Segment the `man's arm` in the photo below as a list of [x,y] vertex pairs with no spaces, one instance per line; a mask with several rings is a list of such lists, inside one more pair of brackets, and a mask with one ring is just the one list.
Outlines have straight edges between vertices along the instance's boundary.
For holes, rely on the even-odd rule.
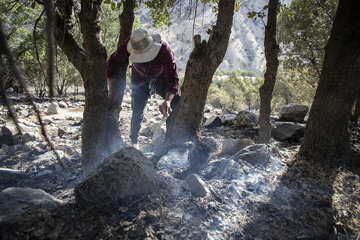
[[128,63],[129,55],[127,51],[127,43],[129,42],[129,38],[127,38],[119,45],[117,49],[109,58],[107,62],[107,81],[109,90],[108,95],[111,107],[114,103],[121,104],[124,92],[126,85],[126,79],[120,79],[119,72],[122,67]]
[[159,106],[160,110],[165,117],[169,115],[172,110],[170,106],[170,104],[172,100],[177,93],[178,91],[178,83],[179,81],[177,73],[177,67],[174,55],[171,49],[169,44],[165,41],[163,41],[163,45],[162,48],[159,53],[159,60],[160,62],[163,66],[165,76],[168,82],[168,85],[166,89],[166,96],[164,102]]

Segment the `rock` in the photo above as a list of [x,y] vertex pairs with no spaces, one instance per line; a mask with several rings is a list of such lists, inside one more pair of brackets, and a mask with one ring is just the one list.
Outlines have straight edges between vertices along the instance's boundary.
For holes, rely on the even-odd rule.
[[189,160],[190,168],[197,169],[201,169],[208,161],[211,150],[211,148],[204,143],[202,142],[200,142],[194,145],[192,143],[192,146],[189,153]]
[[192,174],[188,176],[185,181],[188,185],[189,186],[187,186],[193,195],[200,197],[205,197],[209,195],[210,195],[210,191],[204,182],[199,176],[195,174]]
[[270,158],[270,155],[267,148],[265,144],[256,144],[244,148],[231,157],[232,160],[237,161],[242,160],[251,164],[252,165],[260,164],[261,165],[265,165],[269,162]]
[[207,104],[206,104],[204,108],[204,112],[207,112],[208,113],[213,111],[215,109],[211,106],[213,105]]
[[207,145],[211,150],[215,152],[218,151],[220,143],[219,145],[219,142],[213,137],[203,137],[202,139],[203,143]]
[[226,139],[223,144],[221,153],[223,154],[227,154],[232,155],[236,153],[242,149],[246,147],[254,144],[254,143],[251,139],[247,138],[242,138],[244,139]]
[[53,102],[52,102],[48,108],[47,112],[45,113],[48,115],[58,114],[60,110],[60,108],[58,104],[59,103]]
[[155,133],[160,127],[161,129],[162,123],[158,122],[155,122],[151,121],[150,123],[149,121],[148,127],[144,128],[141,133],[144,136],[153,136],[154,132]]
[[26,214],[29,207],[36,207],[39,212],[44,210],[51,211],[61,206],[61,201],[57,199],[51,195],[40,189],[33,189],[28,187],[20,188],[10,187],[0,192],[0,229],[2,229],[16,223],[23,218]]
[[28,117],[29,115],[29,111],[24,109],[22,110],[20,110],[20,114],[21,116]]
[[11,146],[15,144],[15,139],[11,131],[7,127],[3,126],[0,130],[0,146],[4,145]]
[[236,118],[236,114],[223,114],[223,116],[221,116],[221,120],[222,124],[226,125],[230,125],[234,124],[235,118]]
[[6,168],[0,168],[0,186],[2,190],[3,188],[16,185],[16,184],[19,180],[20,179],[24,177],[24,172],[18,170]]
[[60,128],[58,128],[58,136],[62,137],[63,136],[68,133],[64,130]]
[[61,101],[58,103],[59,107],[64,108],[68,108],[68,106],[66,102],[62,101]]
[[164,155],[161,157],[156,166],[160,169],[165,169],[170,173],[172,173],[176,171],[182,170],[188,167],[189,165],[189,159],[188,161],[189,156],[189,152],[188,150],[182,151],[179,149],[174,148],[170,150]]
[[80,207],[88,208],[89,206],[94,205],[101,207],[129,197],[139,197],[149,193],[155,189],[155,181],[156,173],[152,165],[146,157],[138,150],[132,147],[128,147],[113,154],[108,157],[75,188],[75,193],[76,201]]
[[305,127],[301,125],[293,123],[279,122],[277,123],[276,123],[274,128],[272,129],[271,134],[277,141],[293,140],[297,140],[302,137],[303,137],[305,131]]
[[52,174],[53,171],[49,170],[44,170],[42,171],[37,174],[36,173],[36,177],[41,177],[47,175]]
[[164,142],[165,138],[165,136],[166,130],[164,126],[160,126],[162,127],[157,128],[153,134],[152,138],[152,142],[151,142],[153,146],[155,149],[159,147],[159,145],[160,145]]
[[291,103],[281,108],[280,112],[279,113],[281,122],[282,121],[286,121],[303,122],[306,115],[309,109],[307,106],[297,104],[293,103]]
[[228,159],[226,163],[226,165],[222,173],[221,174],[221,178],[224,179],[230,180],[234,179],[238,179],[244,176],[244,171],[242,166],[237,162],[231,159]]
[[214,115],[210,117],[203,123],[203,127],[205,127],[209,128],[222,126],[222,124],[221,119],[216,115]]
[[235,124],[239,126],[253,127],[258,125],[259,118],[258,115],[252,112],[245,110],[243,110],[238,113],[235,118]]
[[42,139],[40,135],[36,132],[27,132],[23,134],[22,138],[25,143],[33,141],[41,141]]
[[37,128],[38,126],[34,123],[30,121],[23,119],[18,119],[18,123],[20,123],[28,127],[30,127]]

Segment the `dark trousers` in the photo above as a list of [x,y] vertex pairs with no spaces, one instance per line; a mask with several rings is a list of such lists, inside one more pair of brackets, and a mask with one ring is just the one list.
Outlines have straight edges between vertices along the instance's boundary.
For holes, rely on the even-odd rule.
[[[132,82],[131,86],[132,90],[132,95],[131,105],[133,113],[132,112],[131,124],[130,137],[132,144],[137,142],[139,132],[141,127],[141,123],[143,119],[144,114],[144,110],[149,97],[150,97],[149,80],[145,84],[139,87],[139,86]],[[165,100],[166,94],[167,81],[163,81],[154,86],[155,93],[159,95]],[[178,103],[180,98],[178,93],[171,102],[171,108],[174,109]]]

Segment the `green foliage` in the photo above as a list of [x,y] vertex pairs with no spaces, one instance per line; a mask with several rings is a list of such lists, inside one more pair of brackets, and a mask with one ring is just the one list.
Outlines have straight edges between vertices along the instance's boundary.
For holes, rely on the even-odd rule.
[[256,76],[254,73],[250,72],[233,71],[231,72],[217,71],[214,79],[209,89],[207,102],[215,107],[220,108],[225,108],[238,111],[246,108],[250,109],[259,107],[259,98],[258,89],[263,82],[262,78]]
[[308,79],[308,84],[315,86],[319,78],[325,51],[324,49],[330,34],[330,32],[334,18],[338,0],[328,0],[324,1],[312,0],[294,0],[289,7],[283,7],[281,12],[278,17],[278,39],[282,46],[281,51],[282,55],[286,56],[283,61],[284,67],[284,72],[297,70],[300,73],[305,74],[304,79]]
[[278,111],[281,107],[290,103],[296,103],[306,105],[310,107],[312,101],[315,94],[316,88],[311,85],[307,83],[308,79],[306,79],[308,69],[303,68],[301,72],[299,69],[294,69],[290,70],[283,67],[285,66],[281,64],[278,69],[278,76],[275,85],[273,93],[272,103],[272,107],[273,111]]
[[171,25],[170,16],[171,10],[174,6],[175,0],[147,0],[149,1],[145,1],[145,6],[149,8],[150,10],[150,14],[153,20],[153,26],[156,27],[160,28],[164,27],[169,26]]
[[115,51],[117,47],[119,34],[120,24],[118,17],[119,13],[120,15],[121,9],[119,8],[113,8],[111,4],[103,4],[102,9],[102,17],[100,27],[101,25],[102,33],[102,40],[104,44],[108,54],[110,54]]
[[[35,78],[42,79],[44,78],[40,67],[36,59],[36,55],[34,45],[33,34],[32,32],[34,27],[35,21],[42,12],[42,7],[29,1],[22,2],[18,1],[5,0],[0,2],[0,10],[5,29],[5,33],[7,36],[9,46],[18,62],[19,65],[29,81],[35,79]],[[46,62],[45,48],[46,42],[44,30],[45,28],[45,22],[42,18],[38,23],[37,34],[37,39],[36,39],[39,51],[39,57],[41,62]],[[19,89],[18,85],[10,74],[8,79],[6,79],[6,86],[16,88],[14,89]]]

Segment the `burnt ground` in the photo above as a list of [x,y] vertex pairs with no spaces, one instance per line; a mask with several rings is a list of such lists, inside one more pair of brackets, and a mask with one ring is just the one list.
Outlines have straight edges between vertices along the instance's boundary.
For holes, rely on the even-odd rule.
[[[76,204],[73,190],[83,177],[81,165],[81,118],[84,102],[81,96],[58,99],[66,103],[67,107],[62,108],[59,114],[44,116],[48,132],[60,153],[69,166],[67,171],[62,170],[45,144],[40,138],[30,141],[23,145],[3,146],[0,151],[0,167],[19,170],[24,173],[21,178],[7,179],[0,183],[1,190],[11,186],[38,188],[42,189],[63,201],[62,207],[55,212],[39,211],[30,207],[27,215],[14,225],[9,227],[4,235],[4,239],[353,239],[360,240],[360,170],[358,165],[360,149],[360,131],[358,126],[350,126],[352,148],[353,153],[343,159],[347,164],[334,163],[330,165],[301,159],[296,156],[301,141],[278,142],[274,140],[268,147],[271,157],[269,165],[256,167],[243,163],[233,167],[226,156],[220,155],[221,145],[224,139],[248,137],[256,141],[257,129],[233,126],[225,126],[208,129],[203,129],[202,135],[214,139],[219,147],[212,152],[207,166],[197,172],[204,180],[211,192],[210,196],[202,198],[196,197],[182,187],[182,180],[176,179],[171,171],[164,169],[158,169],[164,185],[172,186],[138,199],[126,199],[101,209],[91,206],[86,209],[80,209]],[[17,96],[11,97],[19,117],[24,120],[23,125],[28,132],[35,132],[37,128],[36,121],[26,102]],[[130,97],[126,94],[121,115],[121,130],[125,142],[129,142],[128,134],[131,113],[130,104]],[[158,99],[153,99],[148,102],[143,128],[154,122],[163,122],[157,110]],[[140,137],[139,149],[146,155],[151,138],[145,134]],[[38,101],[37,104],[44,113],[47,109],[50,101]],[[2,125],[10,124],[2,105],[1,116]]]

